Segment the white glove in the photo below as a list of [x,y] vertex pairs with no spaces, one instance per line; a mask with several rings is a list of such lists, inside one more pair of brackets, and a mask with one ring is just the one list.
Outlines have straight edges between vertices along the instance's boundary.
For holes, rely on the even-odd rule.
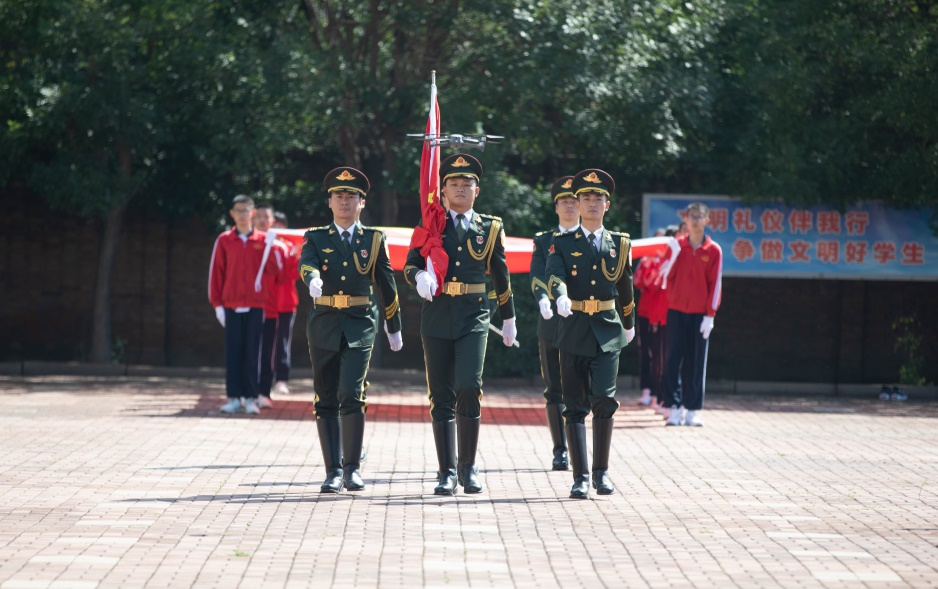
[[403,332],[399,332],[387,334],[389,343],[392,351],[396,352],[401,350],[403,346],[402,333]]
[[562,295],[556,299],[557,309],[558,314],[563,317],[568,317],[572,314],[571,305],[571,301],[566,295]]
[[225,310],[223,306],[216,306],[215,311],[216,317],[222,327],[225,327]]
[[671,252],[669,257],[660,267],[658,280],[660,281],[663,289],[667,289],[667,279],[671,269],[680,251],[679,244],[675,238],[671,237],[668,243]]
[[635,334],[635,330],[636,329],[632,328],[625,331],[627,344],[628,343],[630,343],[634,338]]
[[515,318],[510,318],[503,321],[502,331],[503,333],[503,342],[505,346],[510,347],[514,344],[517,336],[517,330]]
[[700,332],[703,336],[704,339],[708,339],[710,334],[714,327],[714,317],[710,316],[705,316],[702,320],[700,327]]
[[419,295],[420,296],[428,301],[433,301],[433,295],[438,287],[435,277],[426,271],[422,271],[417,274],[416,281],[417,290]]
[[309,286],[309,292],[311,297],[316,298],[322,296],[322,290],[323,282],[321,278],[317,277],[311,279]]
[[551,308],[550,300],[546,297],[542,297],[539,301],[539,307],[541,315],[545,320],[550,320],[553,316],[553,312]]
[[403,345],[402,336],[402,332],[400,331],[392,334],[388,333],[388,329],[387,320],[384,323],[384,332],[388,335],[388,339],[391,349],[396,352],[401,350]]

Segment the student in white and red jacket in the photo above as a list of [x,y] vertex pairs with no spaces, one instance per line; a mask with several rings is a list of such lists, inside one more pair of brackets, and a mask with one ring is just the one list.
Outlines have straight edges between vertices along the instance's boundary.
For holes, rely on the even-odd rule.
[[[264,307],[267,296],[262,289],[256,289],[255,282],[264,255],[266,234],[254,229],[252,221],[256,212],[253,200],[244,194],[233,198],[232,208],[229,212],[236,226],[218,236],[214,245],[209,272],[208,297],[215,310],[217,319],[225,329],[226,383],[227,402],[219,408],[224,413],[235,413],[241,411],[241,398],[245,399],[245,414],[259,414],[257,400],[260,366],[260,349]],[[276,274],[279,270],[276,256],[270,256],[264,269],[264,274]]]
[[709,337],[713,328],[715,314],[720,304],[722,291],[722,251],[719,245],[704,232],[709,222],[709,209],[704,203],[694,202],[679,214],[688,226],[688,234],[676,238],[677,253],[672,255],[662,272],[668,299],[667,327],[669,343],[665,369],[667,390],[672,400],[671,410],[666,425],[703,426],[701,412],[703,407]]

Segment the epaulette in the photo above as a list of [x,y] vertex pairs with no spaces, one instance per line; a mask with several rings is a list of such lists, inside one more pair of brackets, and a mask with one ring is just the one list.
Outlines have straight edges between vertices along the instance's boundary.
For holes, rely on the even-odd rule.
[[608,231],[608,232],[611,236],[622,237],[630,238],[630,234],[625,232],[619,231]]
[[311,232],[316,231],[326,230],[330,227],[329,225],[325,225],[323,226],[315,227],[311,227],[307,230]]
[[576,231],[569,231],[565,232],[555,231],[553,234],[554,237],[565,237],[572,236],[577,234]]
[[370,231],[379,233],[385,236],[385,232],[381,229],[377,227],[367,226],[361,226],[362,231]]
[[546,231],[541,231],[535,234],[535,237],[542,237],[540,236],[553,232],[550,230],[544,230]]
[[480,213],[477,213],[479,216],[487,219],[496,220],[501,222],[502,218],[497,216]]

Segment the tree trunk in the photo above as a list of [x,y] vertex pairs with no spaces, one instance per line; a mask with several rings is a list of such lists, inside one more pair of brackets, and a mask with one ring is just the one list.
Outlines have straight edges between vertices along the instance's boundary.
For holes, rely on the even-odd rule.
[[95,287],[92,321],[92,336],[90,361],[96,363],[110,363],[112,358],[111,311],[111,276],[122,224],[123,218],[127,208],[126,200],[111,210],[106,220],[100,244]]

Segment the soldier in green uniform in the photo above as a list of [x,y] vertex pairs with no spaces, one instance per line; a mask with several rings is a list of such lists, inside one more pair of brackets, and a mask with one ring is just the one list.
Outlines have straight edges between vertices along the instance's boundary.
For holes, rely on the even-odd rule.
[[557,228],[537,233],[534,238],[534,249],[530,267],[531,287],[541,315],[538,321],[537,331],[541,373],[546,385],[544,392],[546,403],[546,416],[553,444],[552,470],[568,470],[568,458],[562,413],[564,409],[562,396],[560,366],[560,353],[553,343],[561,318],[554,315],[555,307],[547,287],[546,264],[553,234],[557,232],[564,233],[576,230],[579,225],[579,204],[572,190],[572,176],[563,176],[552,185],[551,192],[559,223]]
[[620,404],[614,399],[620,352],[634,337],[634,312],[630,240],[627,234],[604,230],[602,222],[615,186],[612,176],[601,170],[587,168],[574,176],[572,189],[579,200],[581,225],[576,231],[554,234],[546,268],[548,293],[555,299],[558,313],[562,318],[555,339],[555,345],[559,348],[565,408],[563,413],[575,480],[569,497],[583,499],[589,498],[590,480],[586,446],[585,417],[593,411],[593,450],[592,483],[600,495],[612,494],[615,490],[607,472],[613,428],[613,416]]
[[[441,295],[434,296],[437,286],[434,274],[426,271],[426,261],[417,249],[409,250],[405,268],[405,278],[424,299],[421,316],[421,327],[434,437],[439,465],[439,483],[434,492],[441,495],[453,495],[458,481],[466,493],[480,493],[482,489],[475,460],[478,444],[481,413],[482,375],[490,317],[485,275],[490,272],[495,289],[498,307],[502,320],[505,345],[513,345],[516,335],[513,301],[504,246],[505,235],[500,218],[477,213],[472,209],[479,192],[482,167],[476,158],[466,154],[454,154],[440,163],[441,192],[449,208],[442,238],[443,247],[450,259]],[[454,444],[458,437],[458,453]]]
[[[376,335],[383,322],[392,350],[397,351],[402,347],[400,306],[384,233],[374,228],[364,227],[357,221],[360,208],[370,187],[367,177],[354,167],[339,167],[327,174],[323,182],[334,219],[332,224],[308,230],[304,237],[300,263],[300,273],[314,301],[307,324],[307,335],[314,379],[316,423],[327,473],[321,492],[338,493],[343,487],[353,492],[365,488],[359,471],[367,404],[365,379]],[[373,285],[377,286],[382,309],[376,303]]]

